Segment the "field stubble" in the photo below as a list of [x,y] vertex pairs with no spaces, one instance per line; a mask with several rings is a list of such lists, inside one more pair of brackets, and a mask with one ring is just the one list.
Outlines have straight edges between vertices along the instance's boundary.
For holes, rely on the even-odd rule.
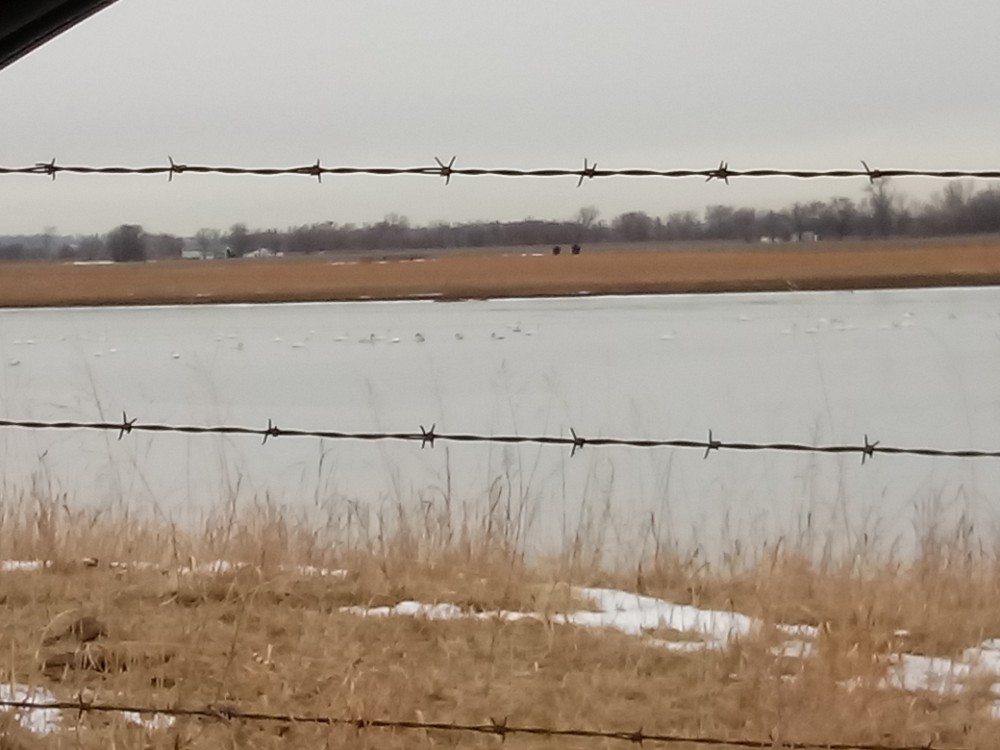
[[[43,566],[6,564],[0,571],[0,650],[6,683],[40,689],[56,699],[118,704],[196,707],[236,705],[243,711],[480,724],[505,720],[513,725],[799,741],[999,747],[992,716],[994,676],[969,675],[959,691],[906,690],[885,682],[899,654],[952,657],[1000,632],[996,611],[1000,573],[994,553],[971,547],[963,530],[926,532],[920,554],[904,563],[857,554],[841,561],[811,559],[810,552],[779,545],[731,554],[716,565],[660,547],[632,569],[608,569],[585,543],[557,558],[528,561],[504,533],[471,526],[447,528],[397,508],[395,530],[363,546],[335,544],[336,530],[293,522],[278,510],[222,511],[194,529],[98,511],[78,512],[55,500],[24,498],[3,503],[0,513],[0,555],[4,560],[47,561]],[[496,746],[498,737],[191,717],[142,725],[120,713],[63,716],[58,732],[35,735],[0,711],[0,747],[78,746],[215,747],[330,746],[392,748],[431,745]],[[756,625],[720,649],[698,648],[704,634],[665,626],[644,628],[639,634],[567,624],[566,615],[596,608],[577,586],[607,586],[692,606],[751,615]],[[456,605],[470,617],[360,617],[343,608],[393,606],[405,601]],[[781,624],[815,627],[809,656],[788,653]],[[509,736],[506,742],[517,747],[549,746],[545,737]],[[533,613],[517,621],[497,612]],[[670,643],[694,644],[691,650],[672,650]]]
[[369,254],[365,256],[329,254],[287,258],[82,265],[70,263],[7,263],[0,275],[0,307],[329,301],[371,299],[452,299],[599,294],[643,294],[989,285],[1000,283],[1000,241],[995,236],[938,240],[908,240],[770,245],[738,244],[710,245],[634,244],[587,247],[581,255],[551,255],[548,247],[508,248],[477,248],[464,251],[412,251],[409,256]]

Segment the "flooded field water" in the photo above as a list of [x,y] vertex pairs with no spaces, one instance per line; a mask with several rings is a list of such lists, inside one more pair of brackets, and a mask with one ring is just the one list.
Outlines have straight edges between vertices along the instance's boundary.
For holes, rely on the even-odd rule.
[[[715,439],[860,444],[866,435],[887,445],[1000,449],[1000,290],[962,289],[432,302],[11,310],[0,312],[0,418],[49,420],[117,420],[124,411],[143,422],[266,426],[269,419],[283,428],[417,432],[421,424],[449,432],[570,435],[641,438]],[[582,528],[627,551],[652,525],[660,537],[719,550],[738,538],[748,543],[810,534],[813,544],[905,546],[915,528],[967,518],[980,536],[993,538],[1000,515],[1000,461],[880,456],[862,466],[857,455],[741,454],[687,450],[588,447],[572,456],[561,447],[342,442],[313,439],[167,435],[35,431],[0,429],[0,456],[8,499],[33,487],[67,495],[67,501],[191,519],[225,503],[268,503],[374,526],[401,507],[501,515],[537,549],[558,548]]]

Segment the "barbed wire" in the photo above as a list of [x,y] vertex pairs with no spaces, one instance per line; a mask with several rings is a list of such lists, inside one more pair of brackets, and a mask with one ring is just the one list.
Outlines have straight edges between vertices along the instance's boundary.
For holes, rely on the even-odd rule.
[[176,162],[171,156],[166,164],[134,167],[126,166],[87,166],[58,164],[55,159],[22,167],[0,167],[0,175],[44,175],[54,179],[60,174],[103,175],[166,175],[171,182],[175,175],[198,174],[269,176],[293,175],[314,177],[321,183],[324,176],[347,176],[354,175],[387,176],[415,175],[443,178],[447,185],[453,176],[527,178],[575,177],[579,188],[585,180],[612,177],[702,178],[706,181],[718,180],[728,184],[730,179],[784,177],[800,179],[835,178],[866,178],[871,184],[880,179],[902,177],[1000,179],[1000,170],[962,170],[884,169],[872,168],[863,160],[861,169],[812,170],[792,169],[732,169],[726,161],[708,169],[652,169],[646,168],[602,169],[585,158],[581,169],[551,168],[533,169],[457,167],[454,155],[447,163],[436,157],[434,165],[415,167],[375,167],[323,166],[321,160],[306,165],[286,168],[263,167],[215,166]]
[[572,456],[585,447],[627,447],[644,449],[665,448],[703,450],[705,459],[713,452],[724,451],[747,452],[778,452],[828,454],[858,454],[864,464],[877,454],[943,458],[1000,458],[1000,450],[950,449],[927,447],[904,447],[885,445],[865,434],[863,444],[813,444],[790,442],[756,442],[719,440],[710,428],[706,440],[603,437],[584,437],[570,427],[570,435],[512,435],[438,432],[433,424],[429,429],[420,424],[418,432],[352,432],[333,430],[280,428],[270,418],[265,428],[229,425],[182,425],[140,422],[123,412],[120,422],[45,421],[1,419],[0,428],[17,428],[33,430],[92,430],[116,433],[119,440],[133,433],[170,433],[200,435],[243,435],[260,437],[265,445],[271,438],[302,437],[365,442],[392,441],[419,443],[421,448],[434,447],[436,443],[536,444],[570,447]]
[[[636,730],[597,730],[581,728],[552,728],[509,724],[506,717],[502,720],[492,719],[484,724],[339,717],[310,714],[272,713],[245,710],[233,704],[212,704],[202,707],[165,707],[89,702],[81,696],[74,701],[0,700],[0,708],[27,710],[63,710],[84,713],[126,713],[232,721],[237,720],[250,722],[353,727],[359,730],[372,729],[387,729],[407,731],[437,731],[497,736],[502,740],[514,735],[612,740],[623,741],[639,745],[647,743],[737,747],[754,749],[783,748],[790,750],[931,750],[932,744],[904,745],[873,743],[784,741],[775,737],[763,739],[718,737],[645,732],[641,727]],[[938,750],[972,750],[968,748],[934,746]]]

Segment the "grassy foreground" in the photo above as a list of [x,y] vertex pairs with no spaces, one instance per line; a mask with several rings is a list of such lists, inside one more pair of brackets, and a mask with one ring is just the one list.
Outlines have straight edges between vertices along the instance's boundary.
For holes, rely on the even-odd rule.
[[[741,565],[718,567],[671,552],[652,555],[634,570],[604,570],[597,551],[529,563],[509,543],[468,527],[440,536],[407,521],[365,550],[330,546],[324,529],[292,524],[278,512],[222,513],[195,530],[71,510],[59,503],[20,501],[0,504],[0,560],[46,560],[45,567],[0,570],[0,682],[43,688],[59,699],[165,706],[217,707],[350,718],[509,724],[794,741],[1000,747],[998,724],[990,715],[992,679],[971,678],[954,694],[896,689],[883,684],[894,653],[951,657],[991,636],[1000,636],[1000,567],[994,554],[970,546],[961,534],[928,537],[918,558],[905,563],[863,560],[812,562],[803,551],[767,547]],[[257,723],[236,719],[182,718],[168,726],[141,726],[121,714],[64,714],[58,733],[34,735],[0,711],[0,748],[185,747],[497,747],[497,737],[440,732]],[[573,586],[612,586],[677,602],[753,615],[761,624],[722,651],[671,652],[660,641],[698,641],[697,636],[656,627],[640,636],[558,623],[559,615],[593,607]],[[509,610],[537,613],[534,619],[435,620],[424,617],[362,617],[340,611],[343,606],[390,606],[405,600],[457,604],[470,613]],[[817,626],[815,653],[807,659],[776,652],[778,623]],[[511,736],[505,742],[515,747],[627,747],[627,742]]]

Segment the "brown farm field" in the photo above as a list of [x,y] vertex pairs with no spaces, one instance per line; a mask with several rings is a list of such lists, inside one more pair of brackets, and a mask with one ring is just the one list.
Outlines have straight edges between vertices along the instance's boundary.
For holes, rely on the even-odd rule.
[[987,285],[1000,284],[1000,236],[941,240],[815,243],[807,245],[613,245],[585,247],[581,255],[553,255],[548,247],[470,249],[466,251],[419,251],[383,256],[322,256],[214,261],[172,261],[138,264],[11,263],[0,266],[0,307],[327,301],[424,298],[445,299],[603,294],[691,293]]

